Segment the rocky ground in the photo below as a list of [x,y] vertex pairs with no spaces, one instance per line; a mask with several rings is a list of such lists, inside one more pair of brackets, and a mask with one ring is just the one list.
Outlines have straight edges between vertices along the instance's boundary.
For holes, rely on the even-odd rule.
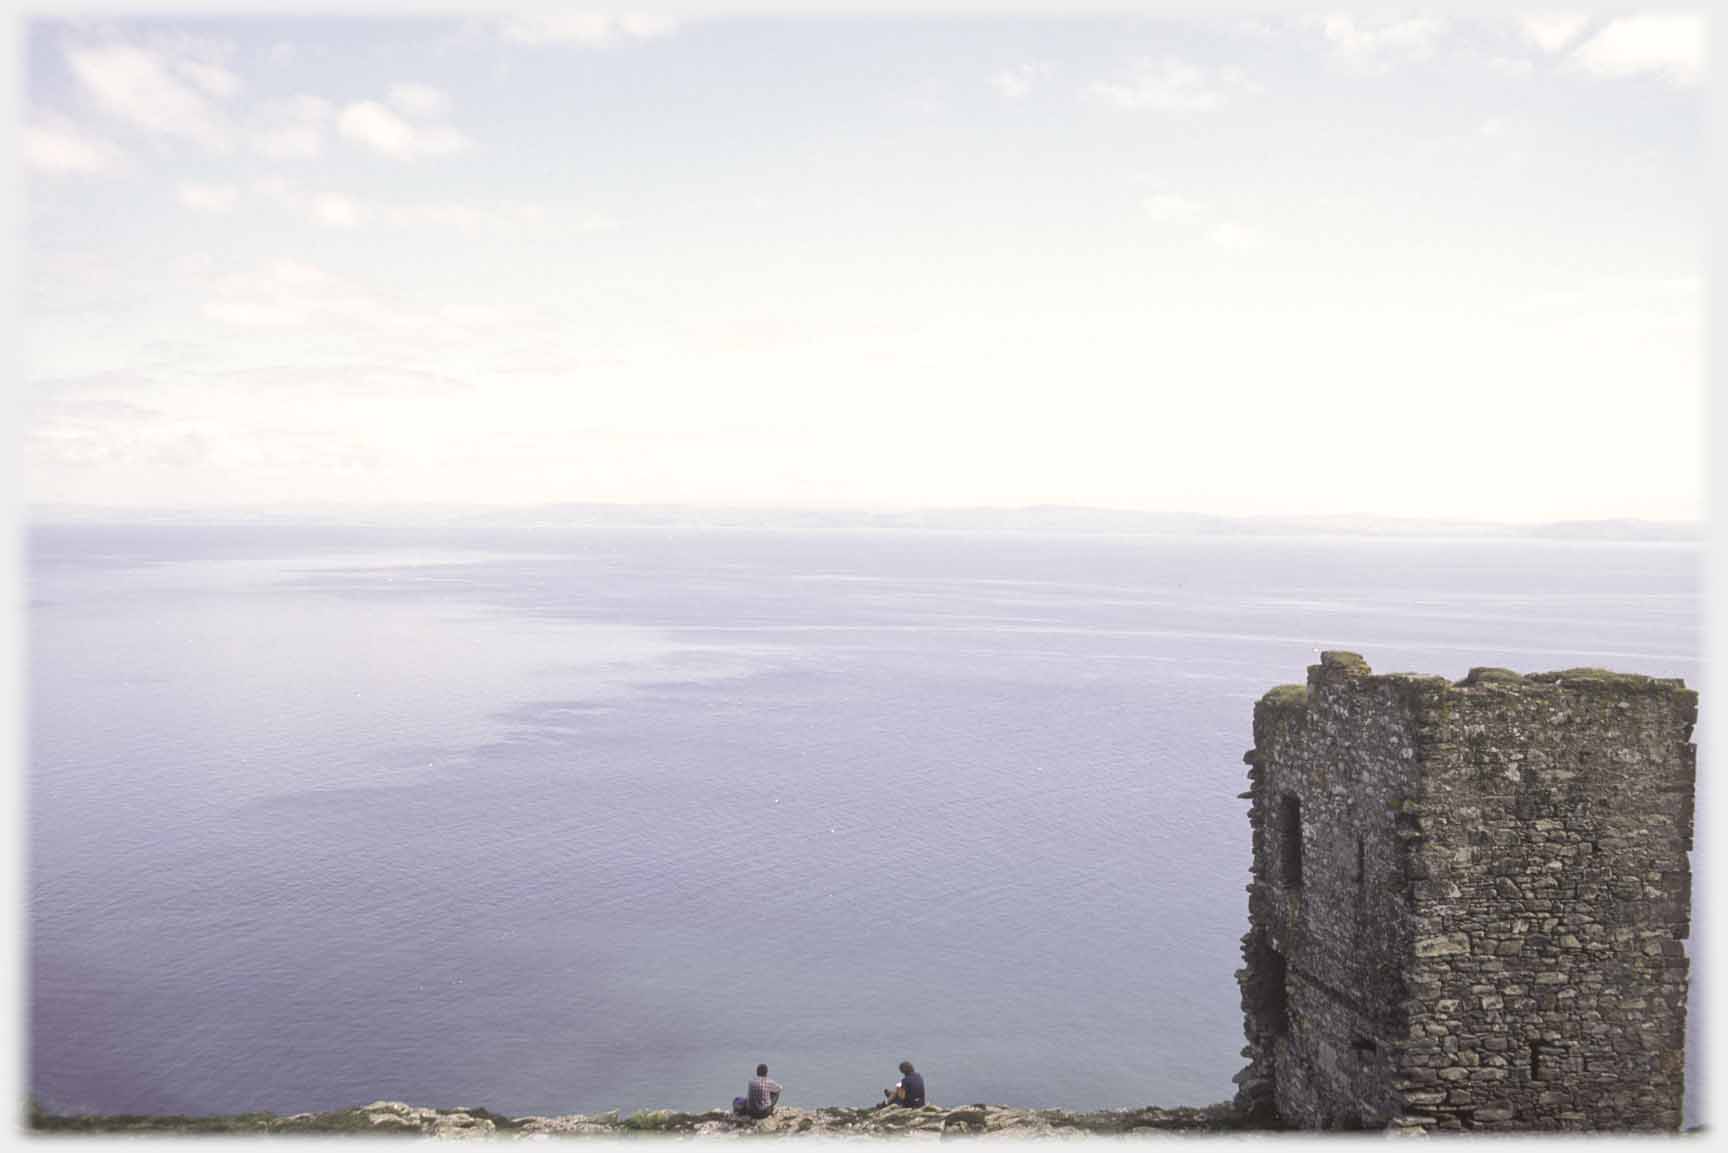
[[233,1133],[380,1135],[544,1140],[577,1137],[723,1137],[815,1135],[925,1139],[966,1136],[1064,1137],[1145,1133],[1219,1133],[1247,1128],[1241,1117],[1229,1106],[1075,1113],[980,1104],[945,1108],[783,1108],[762,1121],[736,1118],[728,1110],[691,1113],[655,1109],[621,1117],[618,1112],[509,1118],[481,1108],[434,1109],[381,1100],[360,1108],[324,1113],[281,1115],[263,1113],[218,1117],[59,1117],[32,1110],[28,1126],[37,1133]]

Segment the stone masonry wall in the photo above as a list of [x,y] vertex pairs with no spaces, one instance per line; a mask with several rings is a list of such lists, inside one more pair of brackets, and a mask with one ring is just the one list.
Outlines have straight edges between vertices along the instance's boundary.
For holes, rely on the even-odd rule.
[[1690,896],[1695,754],[1689,738],[1696,718],[1696,695],[1677,682],[1583,670],[1520,677],[1504,670],[1479,669],[1457,687],[1438,683],[1423,692],[1419,721],[1424,789],[1416,815],[1421,833],[1410,1035],[1403,1080],[1410,1112],[1435,1118],[1440,1127],[1634,1130],[1679,1128],[1682,1113]]
[[1584,670],[1523,676],[1481,668],[1456,685],[1434,676],[1375,676],[1355,654],[1325,653],[1304,686],[1276,688],[1256,705],[1250,765],[1253,878],[1241,981],[1248,1048],[1237,1101],[1262,1117],[1305,1128],[1405,1125],[1468,1129],[1674,1129],[1681,1118],[1689,914],[1696,696],[1678,682]]
[[[1241,1081],[1240,1103],[1266,1114],[1269,1104],[1284,1122],[1308,1128],[1380,1128],[1402,1112],[1390,1063],[1408,1028],[1404,1020],[1406,961],[1413,949],[1414,923],[1408,900],[1410,858],[1403,830],[1404,810],[1417,787],[1413,714],[1405,686],[1392,678],[1363,679],[1368,666],[1347,654],[1329,654],[1311,670],[1307,687],[1289,686],[1268,694],[1255,709],[1250,820],[1255,836],[1244,996],[1251,1064]],[[1300,882],[1288,876],[1300,836]]]

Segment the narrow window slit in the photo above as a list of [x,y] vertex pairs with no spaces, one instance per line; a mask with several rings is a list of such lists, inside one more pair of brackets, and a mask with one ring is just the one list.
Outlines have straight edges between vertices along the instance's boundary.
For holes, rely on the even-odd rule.
[[1292,794],[1285,794],[1282,798],[1281,812],[1282,838],[1282,881],[1286,887],[1299,887],[1303,884],[1302,835],[1302,825],[1300,800]]

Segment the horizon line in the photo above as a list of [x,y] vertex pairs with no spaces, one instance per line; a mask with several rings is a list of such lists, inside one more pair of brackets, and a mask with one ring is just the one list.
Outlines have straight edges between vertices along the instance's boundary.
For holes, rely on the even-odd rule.
[[1122,517],[1241,522],[1331,522],[1346,521],[1513,528],[1601,525],[1640,525],[1703,529],[1710,522],[1703,516],[1689,518],[1624,515],[1581,515],[1522,520],[1505,520],[1454,514],[1431,515],[1353,511],[1244,513],[1067,503],[906,505],[886,503],[822,504],[788,502],[706,502],[683,500],[627,501],[572,499],[537,501],[386,500],[366,502],[322,501],[239,502],[222,504],[121,504],[75,501],[25,501],[20,506],[24,520],[38,519],[42,514],[77,512],[83,514],[209,516],[241,514],[374,514],[384,512],[499,512],[522,513],[582,510],[820,515],[841,516],[1011,515],[1016,514],[1069,515],[1105,514]]

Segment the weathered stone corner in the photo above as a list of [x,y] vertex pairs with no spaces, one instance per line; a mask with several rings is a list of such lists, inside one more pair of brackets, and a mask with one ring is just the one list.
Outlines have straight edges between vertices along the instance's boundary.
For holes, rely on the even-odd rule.
[[1311,689],[1324,684],[1340,684],[1371,676],[1372,670],[1366,661],[1358,654],[1345,651],[1323,651],[1319,663],[1308,667],[1307,683]]
[[1674,1130],[1681,1120],[1691,889],[1696,697],[1681,681],[1585,668],[1527,675],[1481,666],[1459,681],[1409,674],[1376,675],[1357,653],[1324,652],[1303,685],[1274,688],[1254,708],[1254,748],[1248,751],[1252,874],[1240,986],[1249,1063],[1237,1077],[1237,1108],[1257,1120],[1309,1128]]

